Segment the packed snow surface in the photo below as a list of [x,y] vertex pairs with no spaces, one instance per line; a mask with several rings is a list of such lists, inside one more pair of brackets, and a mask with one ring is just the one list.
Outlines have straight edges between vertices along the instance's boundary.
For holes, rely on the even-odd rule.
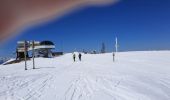
[[90,54],[82,55],[82,62],[78,61],[74,62],[73,63],[72,54],[66,54],[62,56],[54,58],[36,58],[35,61],[36,68],[34,71],[32,68],[32,60],[28,61],[28,69],[26,72],[24,69],[24,62],[16,64],[6,65],[0,65],[0,100],[170,100],[170,51],[142,51],[140,52],[121,52],[116,54],[116,60],[114,63],[112,57],[112,53],[102,54],[95,54],[97,55]]

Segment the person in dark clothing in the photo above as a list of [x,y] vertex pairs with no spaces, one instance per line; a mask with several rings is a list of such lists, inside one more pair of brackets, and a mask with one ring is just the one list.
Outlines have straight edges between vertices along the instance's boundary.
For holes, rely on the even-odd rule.
[[77,55],[73,54],[73,59],[75,63],[76,56]]
[[79,53],[79,59],[81,62],[81,57],[82,57],[81,53]]

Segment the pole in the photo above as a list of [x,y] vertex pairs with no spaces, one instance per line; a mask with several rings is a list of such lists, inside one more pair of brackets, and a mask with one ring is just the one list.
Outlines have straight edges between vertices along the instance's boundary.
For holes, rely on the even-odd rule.
[[113,63],[115,60],[115,54],[114,51],[112,57],[113,55]]
[[63,53],[63,41],[61,41],[61,49]]
[[116,52],[118,52],[118,41],[116,36],[115,43]]
[[33,40],[32,43],[32,52],[33,64],[33,69],[35,69],[35,59],[34,61],[35,55],[35,48],[34,50],[35,46],[35,42]]
[[25,70],[27,70],[27,55],[26,57],[27,53],[26,55],[27,51],[27,47],[26,46],[27,42],[25,40],[24,45],[24,52],[25,64]]

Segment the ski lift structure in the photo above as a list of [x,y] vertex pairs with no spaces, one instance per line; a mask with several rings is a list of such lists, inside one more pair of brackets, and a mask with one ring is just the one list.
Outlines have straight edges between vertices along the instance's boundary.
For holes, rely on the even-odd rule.
[[32,58],[33,56],[36,57],[43,57],[48,58],[53,57],[52,54],[52,49],[55,49],[55,46],[53,42],[49,41],[41,41],[43,42],[37,41],[18,41],[17,43],[17,47],[16,51],[17,55],[16,59],[19,59],[20,60],[25,58],[26,55],[26,58],[29,58],[29,52],[31,51],[35,54],[32,54]]

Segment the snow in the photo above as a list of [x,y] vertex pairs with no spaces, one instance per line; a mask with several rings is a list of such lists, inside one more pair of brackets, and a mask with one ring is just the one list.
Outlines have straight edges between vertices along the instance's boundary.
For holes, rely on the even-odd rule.
[[72,54],[66,54],[62,56],[54,58],[36,58],[35,60],[36,68],[38,69],[32,70],[32,61],[28,61],[28,69],[26,72],[24,69],[24,62],[16,64],[6,65],[0,65],[0,100],[170,100],[170,51],[141,51],[139,52],[120,52],[116,54],[116,60],[114,63],[112,60],[112,53],[100,54],[90,54],[82,55],[82,62],[79,61],[73,62],[72,58]]
[[1,64],[4,65],[15,60],[16,59],[12,58],[8,60],[5,62],[5,61]]

